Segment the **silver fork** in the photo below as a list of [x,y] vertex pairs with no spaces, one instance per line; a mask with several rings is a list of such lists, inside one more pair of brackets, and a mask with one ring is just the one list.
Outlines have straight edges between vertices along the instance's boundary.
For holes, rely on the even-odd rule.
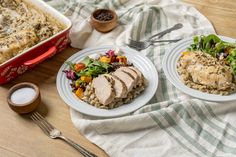
[[180,40],[182,39],[176,39],[172,40],[162,40],[148,41],[141,42],[131,43],[127,45],[133,48],[138,50],[142,50],[150,46],[151,45],[153,45],[155,43],[161,43],[166,42],[170,43],[179,41]]
[[177,30],[183,27],[183,24],[179,23],[176,24],[170,28],[169,28],[154,35],[150,37],[146,40],[142,41],[138,41],[131,39],[129,39],[129,44],[131,44],[131,45],[136,43],[137,44],[141,42],[149,41],[153,39],[154,40],[153,38],[158,37],[157,39],[158,39],[162,37],[166,34],[172,32],[173,30]]
[[97,157],[97,156],[90,152],[85,149],[81,146],[69,139],[62,135],[62,133],[52,125],[48,122],[47,123],[46,119],[37,112],[35,112],[30,116],[33,121],[39,126],[46,135],[53,139],[54,139],[58,138],[63,140],[76,149],[85,157]]

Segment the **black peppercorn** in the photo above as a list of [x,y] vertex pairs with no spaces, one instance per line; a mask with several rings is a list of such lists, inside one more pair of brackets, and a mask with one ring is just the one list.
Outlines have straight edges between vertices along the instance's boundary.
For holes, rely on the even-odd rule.
[[102,21],[108,21],[112,19],[113,17],[113,15],[109,12],[101,12],[95,16],[96,19]]

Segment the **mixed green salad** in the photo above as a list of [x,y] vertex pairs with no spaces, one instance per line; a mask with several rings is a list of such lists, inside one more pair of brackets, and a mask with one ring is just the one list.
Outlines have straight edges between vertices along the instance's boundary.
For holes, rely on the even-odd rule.
[[67,79],[71,80],[72,82],[71,81],[72,92],[74,92],[79,98],[83,97],[83,91],[84,93],[86,87],[93,79],[94,78],[101,74],[109,73],[113,71],[114,71],[121,66],[129,66],[131,65],[127,60],[126,56],[122,55],[122,53],[115,54],[115,50],[109,50],[103,55],[101,55],[97,58],[92,58],[88,56],[84,58],[81,62],[76,63],[68,62],[66,63],[69,65],[69,69],[63,71],[66,75]]
[[207,53],[216,58],[220,60],[224,60],[226,64],[230,66],[234,75],[236,75],[236,42],[234,43],[227,42],[222,40],[217,36],[213,34],[211,34],[207,36],[201,35],[203,36],[195,36],[193,40],[193,45],[192,43],[190,47],[188,47],[188,51],[201,51]]

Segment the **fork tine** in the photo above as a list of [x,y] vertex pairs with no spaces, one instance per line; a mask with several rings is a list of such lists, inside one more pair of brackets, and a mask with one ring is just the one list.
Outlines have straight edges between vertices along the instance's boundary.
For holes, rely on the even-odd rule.
[[148,41],[146,40],[137,40],[129,39],[130,42],[136,44],[142,44]]
[[55,127],[51,125],[48,121],[47,122],[43,116],[42,116],[37,112],[35,112],[35,115],[46,128],[50,131],[54,129]]
[[135,46],[141,44],[143,42],[137,41],[135,41],[130,39],[130,44]]
[[132,44],[136,44],[138,42],[132,39],[129,39],[129,43]]
[[46,131],[50,133],[51,129],[47,127],[49,126],[45,125],[45,123],[36,115],[34,115],[35,119],[37,119],[39,124],[41,124],[41,125]]
[[45,134],[49,136],[51,134],[49,132],[40,121],[36,118],[34,114],[33,115],[32,113],[31,118],[35,123],[36,124],[38,125]]
[[134,44],[138,44],[136,45],[141,44],[144,42],[138,41],[130,41],[130,43]]
[[58,130],[52,125],[48,122],[47,123],[46,119],[37,112],[35,112],[30,116],[33,121],[39,126],[46,135],[53,139],[58,138],[62,139],[63,140],[68,143],[75,148],[85,157],[98,157],[92,153],[91,153],[82,147],[78,144],[77,144],[71,140],[61,135],[61,132]]
[[141,49],[145,48],[147,44],[146,41],[137,41],[130,39],[129,46],[136,48]]
[[130,42],[128,45],[131,47],[136,48],[140,48],[140,46],[138,44]]
[[128,46],[135,49],[140,49],[134,45],[128,44]]

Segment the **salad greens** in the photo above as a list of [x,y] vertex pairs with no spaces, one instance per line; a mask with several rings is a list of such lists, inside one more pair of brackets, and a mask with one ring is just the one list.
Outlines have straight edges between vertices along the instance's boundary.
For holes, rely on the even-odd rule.
[[89,76],[96,77],[100,74],[108,73],[109,72],[108,70],[111,66],[110,64],[106,63],[96,60],[94,60],[88,57],[87,57],[81,62],[84,63],[86,66],[86,68],[77,73],[76,73],[78,77],[82,76],[83,75]]
[[100,74],[108,73],[109,72],[109,68],[111,68],[111,65],[107,63],[102,62],[98,60],[95,60],[87,56],[87,57],[84,58],[82,62],[85,66],[86,68],[83,69],[78,72],[77,73],[74,67],[76,66],[74,66],[75,64],[71,62],[67,62],[67,63],[70,67],[70,69],[74,71],[77,77],[80,77],[86,75],[84,76],[89,76],[96,77]]
[[214,57],[219,59],[220,60],[225,60],[225,61],[232,69],[233,74],[236,75],[236,42],[234,43],[227,42],[220,39],[220,38],[213,34],[211,34],[207,36],[195,36],[193,40],[193,44],[189,45],[191,46],[186,49],[189,51],[201,51],[209,54]]

